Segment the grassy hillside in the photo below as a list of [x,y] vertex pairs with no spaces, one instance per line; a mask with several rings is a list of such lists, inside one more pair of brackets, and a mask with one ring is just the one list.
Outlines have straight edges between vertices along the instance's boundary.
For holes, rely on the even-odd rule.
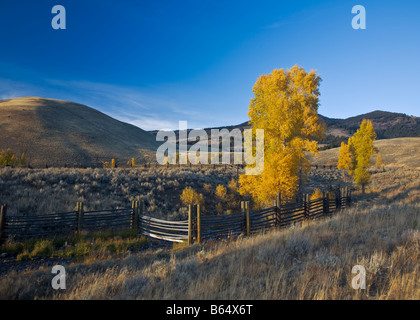
[[[12,272],[0,280],[0,298],[47,299],[416,299],[420,299],[420,204],[420,168],[413,160],[412,144],[417,141],[405,140],[407,145],[398,139],[379,142],[387,170],[374,173],[366,195],[354,192],[354,206],[331,217],[303,226],[298,225],[247,238],[187,247],[175,246],[171,249],[146,249],[139,252],[103,257],[88,255],[83,262],[77,261],[65,262],[67,274],[71,275],[71,281],[67,282],[67,289],[62,291],[52,291],[50,266],[18,273]],[[367,290],[354,290],[351,286],[353,275],[351,271],[354,265],[363,265],[367,272]],[[321,157],[331,160],[332,150],[321,152]],[[203,172],[197,172],[197,177],[201,176]]]
[[[385,168],[390,168],[409,167],[415,169],[420,169],[420,159],[418,156],[418,150],[420,150],[420,138],[410,137],[406,138],[401,138],[377,140],[374,142],[374,146],[382,155]],[[332,164],[336,166],[339,152],[339,148],[332,148],[334,149],[325,150],[316,155],[310,155],[312,164],[324,165],[328,165]],[[372,158],[372,171],[376,160],[376,153]]]
[[92,108],[79,104],[66,101],[33,97],[25,97],[5,100],[0,100],[0,150],[10,148],[19,156],[24,153],[32,166],[45,166],[45,164],[57,166],[91,163],[98,161],[109,161],[113,158],[120,159],[125,163],[134,156],[139,164],[154,155],[150,150],[155,150],[157,146],[154,136],[138,127],[116,120]]

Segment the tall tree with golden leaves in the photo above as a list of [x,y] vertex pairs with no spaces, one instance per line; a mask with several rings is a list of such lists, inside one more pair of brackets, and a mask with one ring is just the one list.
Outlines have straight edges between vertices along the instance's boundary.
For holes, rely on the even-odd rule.
[[250,194],[257,203],[270,203],[276,196],[277,192],[281,192],[282,200],[289,200],[297,195],[300,183],[311,168],[305,152],[318,153],[317,140],[323,137],[325,126],[320,123],[318,115],[319,94],[319,86],[321,79],[314,71],[307,72],[299,66],[295,66],[288,70],[280,69],[273,70],[271,74],[260,76],[253,88],[254,97],[251,101],[248,114],[252,129],[264,129],[264,169],[261,175],[241,175],[239,181],[241,194]]
[[375,167],[378,169],[380,169],[384,167],[384,164],[381,153],[379,152],[378,152],[376,160]]
[[340,169],[350,169],[350,165],[351,161],[349,146],[345,142],[341,142],[341,146],[339,150],[339,156],[337,168]]
[[362,187],[362,192],[365,193],[365,186],[369,183],[371,175],[368,170],[370,165],[370,160],[375,150],[373,144],[376,139],[376,134],[373,128],[372,121],[364,119],[356,133],[348,140],[348,144],[342,143],[339,152],[338,169],[347,169],[349,174],[353,176],[354,182]]

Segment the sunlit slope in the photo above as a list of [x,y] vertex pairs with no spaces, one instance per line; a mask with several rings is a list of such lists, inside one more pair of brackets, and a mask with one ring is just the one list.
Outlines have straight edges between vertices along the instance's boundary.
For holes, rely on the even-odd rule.
[[0,100],[0,149],[10,148],[19,155],[24,152],[31,165],[57,165],[86,163],[114,158],[127,161],[133,157],[139,162],[146,161],[146,157],[152,157],[151,150],[155,150],[157,146],[154,136],[135,126],[114,119],[92,108],[79,104],[67,101],[33,97],[25,97],[5,100]]
[[[407,167],[415,169],[420,169],[420,159],[419,155],[420,145],[420,138],[412,137],[405,138],[399,138],[379,140],[375,141],[374,144],[375,148],[381,153],[385,167]],[[312,164],[324,165],[337,164],[337,162],[339,151],[339,147],[327,150],[321,151],[318,155],[310,156],[312,160]],[[376,153],[372,158],[372,165],[375,165]]]

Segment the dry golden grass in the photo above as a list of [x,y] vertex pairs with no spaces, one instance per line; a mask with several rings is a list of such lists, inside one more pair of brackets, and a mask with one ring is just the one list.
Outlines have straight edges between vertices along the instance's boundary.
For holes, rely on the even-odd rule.
[[[66,265],[67,277],[67,289],[59,291],[51,290],[51,269],[42,269],[20,273],[11,273],[0,280],[0,299],[229,299],[420,299],[419,259],[420,251],[420,169],[396,166],[391,169],[373,175],[369,191],[366,195],[355,195],[356,201],[353,206],[331,217],[303,226],[296,226],[246,238],[201,245],[177,246],[170,250],[153,250],[102,260],[88,261]],[[367,269],[366,290],[354,290],[350,284],[354,276],[351,272],[353,265],[362,265]],[[400,161],[412,156],[400,153]],[[385,161],[387,152],[381,149]]]
[[[35,298],[56,299],[293,299],[420,299],[419,263],[420,243],[420,218],[419,211],[420,183],[418,179],[409,195],[405,189],[391,189],[361,201],[331,218],[316,222],[304,227],[298,226],[233,241],[225,241],[210,245],[196,245],[169,250],[149,251],[116,259],[72,264],[67,266],[67,289],[55,293],[50,286],[51,277],[50,270],[44,269],[22,274],[12,274],[0,280],[0,299],[31,299]],[[367,290],[355,290],[351,288],[352,268],[356,264],[365,266],[367,272]],[[402,176],[400,182],[408,182]]]
[[[408,137],[406,138],[401,138],[378,140],[374,142],[374,145],[382,155],[385,168],[389,168],[406,167],[416,169],[420,169],[420,159],[418,156],[418,150],[420,150],[420,138],[412,137]],[[314,156],[310,155],[312,164],[326,165],[332,164],[336,165],[338,157],[339,148],[332,148],[334,149],[325,150]],[[376,154],[372,158],[372,168],[375,166]]]

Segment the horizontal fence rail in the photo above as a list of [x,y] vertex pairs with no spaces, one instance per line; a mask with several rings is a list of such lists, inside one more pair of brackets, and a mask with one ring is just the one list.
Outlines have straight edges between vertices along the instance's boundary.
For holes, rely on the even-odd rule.
[[170,221],[158,219],[146,216],[142,216],[140,220],[141,226],[141,234],[154,238],[175,242],[182,242],[188,239],[189,225],[188,220],[182,221]]
[[228,236],[237,236],[243,232],[244,219],[242,213],[233,213],[229,215],[213,216],[203,216],[201,219],[201,239],[206,240],[224,238]]
[[211,215],[201,215],[199,205],[190,205],[188,209],[188,219],[180,221],[169,221],[143,215],[143,202],[133,201],[131,208],[123,208],[107,210],[85,211],[81,202],[77,203],[76,210],[70,212],[34,215],[23,214],[7,216],[7,206],[2,204],[0,214],[0,244],[5,241],[21,241],[33,238],[43,238],[65,236],[83,232],[116,231],[132,230],[148,237],[174,242],[186,242],[190,243],[237,237],[241,235],[249,235],[271,229],[284,227],[324,217],[351,205],[351,189],[345,188],[326,193],[320,199],[310,199],[308,194],[302,200],[295,203],[282,203],[280,192],[272,207],[256,211],[250,211],[249,201],[241,203],[241,212],[215,216]]

